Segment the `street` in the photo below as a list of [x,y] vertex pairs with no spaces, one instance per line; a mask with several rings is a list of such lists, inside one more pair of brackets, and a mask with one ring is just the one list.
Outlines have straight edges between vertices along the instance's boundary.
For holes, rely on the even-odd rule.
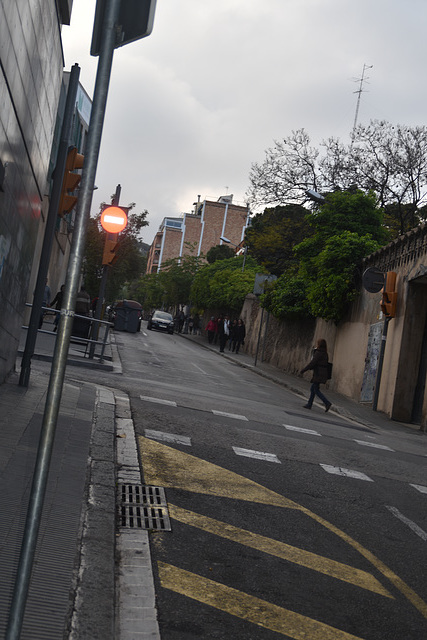
[[[264,366],[253,369],[253,359],[245,354],[219,353],[219,347],[208,347],[205,336],[169,335],[147,330],[145,322],[140,333],[114,332],[113,366],[103,369],[69,365],[67,370],[45,514],[40,550],[49,561],[36,563],[23,638],[56,637],[64,622],[69,629],[69,589],[74,595],[72,634],[65,637],[136,639],[142,637],[170,640],[211,638],[241,640],[285,638],[300,640],[423,640],[427,634],[427,581],[425,575],[427,532],[425,467],[427,452],[425,433],[392,421],[327,389],[325,393],[334,404],[327,414],[319,403],[305,410],[310,378],[287,377]],[[3,388],[8,405],[4,434],[17,445],[4,447],[2,480],[5,506],[13,484],[17,503],[8,518],[3,518],[3,598],[7,600],[26,499],[16,488],[28,485],[38,432],[32,426],[40,421],[41,400],[34,408],[31,398],[39,397],[51,364],[35,360],[28,400],[22,404],[20,387]],[[164,497],[161,510],[167,517],[131,527],[116,518],[123,486],[139,491],[140,484]],[[70,585],[76,553],[82,560],[77,587]],[[13,409],[18,400],[24,417],[18,431]],[[49,602],[40,601],[39,588],[49,583]],[[84,520],[83,535],[77,534],[81,516]],[[66,493],[66,529],[63,499]],[[55,608],[47,606],[54,597]]]
[[279,637],[327,640],[361,638],[366,640],[421,639],[427,635],[427,583],[424,572],[427,536],[425,472],[426,443],[416,434],[371,429],[314,406],[311,412],[302,408],[303,399],[181,336],[172,336],[144,330],[139,334],[115,333],[123,367],[123,384],[129,394],[142,465],[144,483],[165,488],[173,530],[150,534],[161,640],[200,638],[265,639]]

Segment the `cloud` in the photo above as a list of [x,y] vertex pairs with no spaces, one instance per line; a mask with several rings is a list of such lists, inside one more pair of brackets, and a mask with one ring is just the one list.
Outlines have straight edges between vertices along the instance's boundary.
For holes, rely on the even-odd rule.
[[[331,136],[348,137],[354,121],[359,78],[364,64],[372,65],[360,101],[359,122],[374,118],[414,125],[424,123],[426,90],[422,81],[426,51],[424,32],[427,8],[422,0],[412,0],[409,8],[399,0],[360,0],[356,3],[345,0],[220,0],[213,2],[194,0],[158,0],[153,32],[149,37],[116,50],[115,54],[96,182],[99,188],[94,195],[93,209],[110,196],[119,182],[122,186],[122,203],[136,201],[138,210],[148,209],[150,225],[143,239],[151,241],[163,217],[189,211],[198,195],[217,198],[228,190],[239,201],[244,201],[251,163],[262,161],[267,148],[296,129],[305,127],[315,144]],[[97,60],[89,56],[95,1],[74,2],[71,27],[62,29],[67,70],[76,60],[82,67],[81,82],[90,94],[93,89]]]

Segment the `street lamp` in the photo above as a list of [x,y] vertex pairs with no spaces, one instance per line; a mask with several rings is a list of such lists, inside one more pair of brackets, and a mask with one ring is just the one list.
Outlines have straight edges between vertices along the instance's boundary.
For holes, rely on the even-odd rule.
[[[240,246],[232,242],[227,238],[223,236],[220,236],[220,240],[228,244],[230,244],[236,247]],[[244,256],[242,268],[242,272],[244,272],[246,259],[247,251],[247,247],[245,244],[244,251]]]

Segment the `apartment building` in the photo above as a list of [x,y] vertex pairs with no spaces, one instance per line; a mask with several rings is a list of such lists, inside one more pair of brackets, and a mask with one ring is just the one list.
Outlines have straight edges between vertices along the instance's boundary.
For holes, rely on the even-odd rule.
[[222,236],[228,239],[231,246],[239,246],[243,240],[249,217],[249,210],[247,206],[233,204],[233,195],[220,196],[217,201],[208,200],[200,201],[200,196],[192,213],[186,213],[179,217],[170,217],[164,218],[150,248],[147,265],[147,273],[157,273],[168,260],[188,255],[205,256],[209,249],[223,243]]

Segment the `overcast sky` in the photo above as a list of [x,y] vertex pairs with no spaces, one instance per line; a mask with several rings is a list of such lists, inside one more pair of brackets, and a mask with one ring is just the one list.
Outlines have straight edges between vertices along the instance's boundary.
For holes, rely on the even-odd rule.
[[[305,128],[314,143],[335,135],[347,142],[355,119],[358,84],[365,63],[374,67],[365,71],[367,80],[361,98],[358,123],[379,119],[407,125],[426,125],[427,93],[425,77],[427,10],[426,0],[210,0],[158,0],[152,35],[115,51],[98,168],[92,210],[96,214],[102,201],[107,201],[119,183],[122,187],[121,205],[137,202],[136,211],[149,210],[149,225],[142,238],[150,244],[163,218],[190,212],[197,197],[213,199],[232,192],[235,202],[244,204],[251,164],[263,161],[266,149],[298,128]],[[81,67],[80,82],[92,97],[98,59],[89,55],[96,0],[74,0],[71,25],[62,27],[66,71],[76,62]]]

